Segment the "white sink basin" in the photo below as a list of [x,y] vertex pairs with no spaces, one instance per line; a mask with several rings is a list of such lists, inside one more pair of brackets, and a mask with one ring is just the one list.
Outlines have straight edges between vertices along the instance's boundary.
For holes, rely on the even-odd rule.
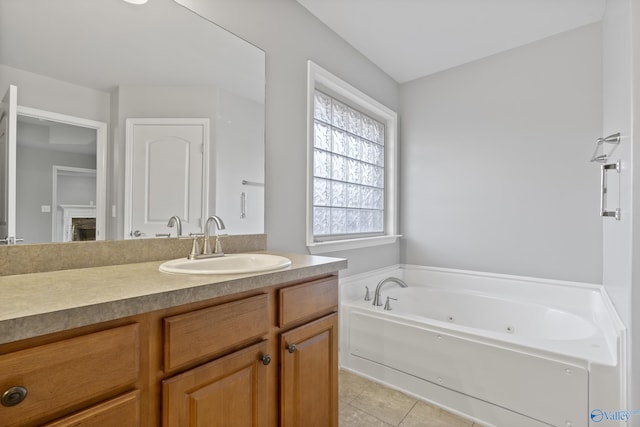
[[245,253],[243,254],[226,254],[221,257],[191,260],[183,258],[168,261],[160,265],[159,270],[162,272],[184,274],[236,274],[261,272],[279,269],[290,266],[292,261],[287,258],[280,256],[268,254],[257,254]]

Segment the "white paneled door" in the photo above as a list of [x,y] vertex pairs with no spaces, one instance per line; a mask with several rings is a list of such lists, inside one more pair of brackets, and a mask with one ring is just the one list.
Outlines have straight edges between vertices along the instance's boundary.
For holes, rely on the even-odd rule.
[[16,239],[16,148],[17,140],[16,136],[17,128],[17,86],[10,85],[2,101],[0,108],[0,228],[0,244],[14,244],[22,239]]
[[208,183],[209,119],[198,119],[126,119],[126,145],[125,208],[125,238],[144,238],[163,237],[170,232],[172,237],[176,237],[176,228],[167,228],[168,221],[174,214],[182,218],[182,236],[202,232],[202,218],[207,216]]

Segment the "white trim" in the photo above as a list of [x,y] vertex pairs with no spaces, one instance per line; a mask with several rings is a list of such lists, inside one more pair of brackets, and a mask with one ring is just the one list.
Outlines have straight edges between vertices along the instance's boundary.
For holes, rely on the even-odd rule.
[[8,244],[15,243],[15,239],[20,237],[16,236],[17,200],[17,114],[17,86],[10,84],[2,102],[8,102],[4,119],[7,121],[5,127],[6,135],[1,137],[6,139],[5,156],[6,167],[5,176],[5,188],[1,188],[0,190],[5,198],[6,219],[6,235],[0,237],[6,240]]
[[[18,105],[17,110],[18,115],[47,120],[65,124],[93,129],[96,131],[96,236],[96,240],[105,240],[106,236],[106,220],[107,206],[106,199],[107,191],[106,184],[107,180],[106,176],[107,166],[107,134],[108,128],[107,123],[92,120]],[[56,215],[52,213],[52,229],[55,228]],[[52,206],[52,210],[56,207]]]
[[[329,252],[395,243],[398,237],[398,174],[397,113],[382,104],[356,88],[309,60],[307,74],[307,182],[306,213],[306,244],[311,254]],[[355,106],[361,108],[364,112],[373,114],[384,122],[386,135],[385,142],[385,235],[381,236],[334,241],[316,242],[313,238],[313,174],[314,92],[317,86],[323,87],[346,99]]]
[[395,243],[401,235],[383,235],[381,236],[363,238],[356,238],[347,240],[343,240],[320,242],[307,243],[308,250],[312,254],[319,254],[347,250],[376,246]]

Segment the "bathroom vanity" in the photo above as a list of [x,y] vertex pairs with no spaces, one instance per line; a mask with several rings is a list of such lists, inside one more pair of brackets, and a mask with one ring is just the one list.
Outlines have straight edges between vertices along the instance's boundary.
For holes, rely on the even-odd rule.
[[159,261],[0,277],[3,294],[0,305],[0,425],[5,426],[210,426],[338,426],[337,372],[338,318],[338,270],[346,267],[346,260],[284,253],[293,262],[289,268],[258,274],[208,275],[177,275],[158,272]]

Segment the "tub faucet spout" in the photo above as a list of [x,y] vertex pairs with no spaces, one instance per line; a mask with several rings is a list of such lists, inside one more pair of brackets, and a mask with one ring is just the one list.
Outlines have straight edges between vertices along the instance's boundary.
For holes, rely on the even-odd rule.
[[400,279],[393,277],[388,277],[388,278],[381,280],[378,284],[375,291],[373,303],[374,306],[383,306],[382,298],[380,294],[382,286],[386,283],[393,282],[406,289],[409,286],[405,282]]

